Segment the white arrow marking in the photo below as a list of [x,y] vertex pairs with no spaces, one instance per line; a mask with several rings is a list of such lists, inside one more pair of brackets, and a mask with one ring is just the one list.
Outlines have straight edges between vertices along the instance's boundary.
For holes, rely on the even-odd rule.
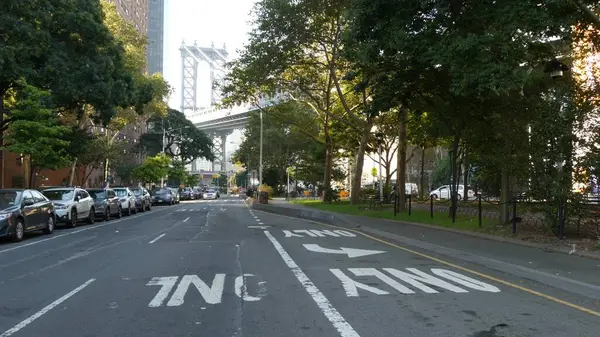
[[271,226],[247,226],[247,228],[258,229],[266,229],[270,227]]
[[383,253],[386,251],[369,250],[350,248],[340,247],[340,250],[330,249],[321,247],[317,244],[302,244],[306,249],[313,252],[325,253],[334,254],[346,254],[350,258],[360,257],[365,256]]

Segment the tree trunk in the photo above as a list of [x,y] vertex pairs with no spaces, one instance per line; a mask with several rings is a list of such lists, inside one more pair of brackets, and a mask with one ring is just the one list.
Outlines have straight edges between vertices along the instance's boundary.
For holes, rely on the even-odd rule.
[[464,186],[463,193],[463,199],[464,203],[469,201],[468,196],[468,176],[469,172],[468,167],[469,169],[468,153],[466,145],[464,148],[463,159],[463,182]]
[[67,181],[68,186],[72,186],[73,184],[74,179],[77,165],[77,158],[75,158],[71,164],[71,166],[69,172],[68,183]]
[[331,201],[331,181],[333,162],[333,147],[332,140],[329,133],[328,119],[326,117],[325,127],[324,125],[325,143],[326,150],[325,157],[325,169],[323,183],[322,200],[326,202]]
[[452,147],[451,164],[451,200],[450,217],[454,220],[456,216],[457,202],[457,192],[459,176],[458,153],[460,138],[460,136],[456,135],[453,141]]
[[[4,161],[5,155],[5,150],[2,148],[0,148],[0,188],[5,188],[5,159]],[[0,91],[0,128],[4,128],[4,116],[5,112],[4,105],[4,96],[6,92],[5,88],[1,88]],[[4,147],[4,131],[0,130],[0,147]]]
[[26,188],[30,188],[30,176],[31,166],[30,157],[28,156],[22,155],[22,159],[23,177],[23,187]]
[[509,216],[510,210],[510,176],[507,168],[503,167],[501,170],[501,175],[500,208],[500,220],[501,224],[505,224],[511,221]]
[[350,200],[351,204],[356,204],[360,203],[361,195],[361,184],[364,162],[365,152],[368,140],[369,135],[371,131],[372,124],[369,120],[366,124],[360,139],[359,144],[355,158],[355,164],[354,181],[352,187],[351,199]]
[[406,123],[406,116],[407,112],[404,107],[399,113],[398,118],[398,142],[397,171],[396,193],[399,200],[399,205],[398,212],[405,212],[406,194],[405,189],[406,163],[407,142]]
[[422,146],[420,171],[420,199],[424,201],[425,187],[424,179],[425,155],[426,147]]

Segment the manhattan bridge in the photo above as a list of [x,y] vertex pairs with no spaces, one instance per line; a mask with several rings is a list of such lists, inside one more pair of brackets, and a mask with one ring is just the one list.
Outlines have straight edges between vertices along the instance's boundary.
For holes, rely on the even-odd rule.
[[[270,107],[280,101],[280,97],[270,98],[263,98],[255,105],[248,104],[240,105],[229,108],[219,108],[218,106],[221,96],[215,86],[216,81],[222,79],[226,73],[225,64],[228,60],[228,53],[225,46],[218,48],[213,44],[209,47],[198,46],[196,42],[192,45],[187,45],[184,40],[180,48],[182,65],[181,100],[180,111],[201,130],[205,132],[208,137],[213,140],[215,159],[211,164],[211,172],[200,170],[200,158],[191,164],[191,174],[213,174],[227,172],[227,137],[237,129],[243,129],[247,122],[249,115],[259,111],[259,107]],[[210,107],[199,107],[198,92],[200,81],[210,81]],[[199,73],[199,66],[202,62],[209,65],[209,78],[200,78]]]

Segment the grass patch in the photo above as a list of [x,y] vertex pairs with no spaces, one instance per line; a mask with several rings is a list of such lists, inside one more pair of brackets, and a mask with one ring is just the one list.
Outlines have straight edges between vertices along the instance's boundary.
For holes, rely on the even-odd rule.
[[490,232],[497,225],[497,220],[485,218],[482,219],[482,227],[480,228],[478,222],[478,218],[471,216],[461,214],[457,214],[455,223],[452,223],[452,219],[446,214],[442,213],[435,213],[433,218],[430,217],[430,212],[423,210],[413,209],[410,216],[407,212],[398,214],[394,217],[393,210],[393,206],[386,207],[382,210],[359,210],[357,205],[351,205],[346,201],[327,204],[319,200],[296,200],[292,203],[299,204],[321,210],[353,215],[357,215],[383,219],[429,224],[444,227],[471,231]]

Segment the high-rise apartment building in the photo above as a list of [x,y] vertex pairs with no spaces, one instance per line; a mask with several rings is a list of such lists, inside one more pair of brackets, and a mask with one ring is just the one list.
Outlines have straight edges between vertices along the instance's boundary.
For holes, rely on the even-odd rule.
[[163,73],[163,55],[164,33],[164,28],[165,0],[148,0],[148,47],[147,56],[148,74]]
[[149,0],[108,0],[111,2],[115,3],[118,10],[122,17],[132,24],[133,24],[136,29],[143,34],[147,34],[148,30],[148,4]]

